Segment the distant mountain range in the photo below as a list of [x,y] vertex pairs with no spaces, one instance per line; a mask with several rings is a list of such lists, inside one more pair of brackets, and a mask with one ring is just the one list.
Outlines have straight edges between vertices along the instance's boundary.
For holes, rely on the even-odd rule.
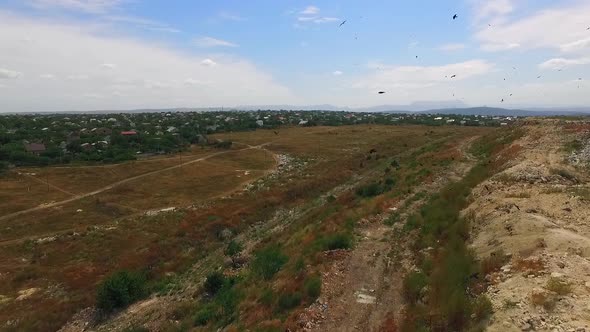
[[[36,112],[39,113],[64,113],[68,114],[97,113],[103,114],[110,113],[131,113],[154,112],[189,112],[199,111],[203,112],[214,111],[236,111],[277,110],[308,111],[333,111],[356,112],[378,112],[408,114],[414,113],[429,114],[447,114],[497,116],[551,116],[555,115],[566,116],[590,116],[590,107],[523,107],[511,108],[477,107],[469,107],[461,101],[450,101],[446,102],[417,102],[407,105],[382,105],[370,107],[340,107],[328,104],[320,105],[306,105],[302,106],[290,105],[258,105],[229,107],[189,108],[145,109],[127,110],[99,110],[87,112],[81,111],[51,112]],[[21,113],[22,114],[33,114],[33,112]]]

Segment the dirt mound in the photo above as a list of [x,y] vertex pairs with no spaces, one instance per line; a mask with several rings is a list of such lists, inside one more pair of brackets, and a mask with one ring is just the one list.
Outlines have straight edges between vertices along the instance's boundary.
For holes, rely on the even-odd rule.
[[564,142],[571,141],[577,133],[568,132],[554,122],[546,121],[533,127],[525,127],[527,134],[517,142],[523,147],[521,154],[509,168],[476,187],[471,194],[472,204],[463,212],[472,219],[473,230],[472,247],[481,260],[494,253],[503,252],[511,259],[499,269],[487,277],[490,284],[487,293],[493,304],[494,314],[490,321],[488,331],[590,331],[590,205],[586,199],[587,179],[584,172],[570,163],[563,148]]

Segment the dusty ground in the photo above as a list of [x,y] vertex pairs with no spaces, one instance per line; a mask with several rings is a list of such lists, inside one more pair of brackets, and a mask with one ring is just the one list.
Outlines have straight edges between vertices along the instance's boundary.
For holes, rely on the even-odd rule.
[[[443,186],[464,176],[473,165],[475,160],[466,151],[476,137],[470,137],[460,143],[457,149],[462,156],[461,160],[453,165],[449,172],[438,176],[433,182],[415,187],[403,200],[392,202],[387,211],[376,216],[362,220],[360,230],[360,240],[352,251],[327,252],[328,257],[333,257],[335,261],[331,268],[323,274],[322,296],[299,317],[302,330],[315,331],[389,331],[396,323],[404,304],[401,293],[403,279],[412,267],[412,254],[409,249],[412,239],[402,235],[403,220],[423,204],[423,199],[407,202],[417,192],[432,194],[439,191]],[[383,223],[392,213],[399,213],[401,221],[392,227]]]
[[482,260],[501,249],[508,259],[506,264],[488,278],[492,284],[487,293],[493,304],[495,312],[490,322],[488,331],[590,331],[590,202],[587,169],[567,163],[568,155],[564,150],[566,143],[586,133],[568,131],[555,120],[543,120],[540,125],[523,127],[527,130],[526,135],[515,143],[522,147],[521,153],[507,169],[475,188],[472,195],[473,201],[464,213],[472,218],[473,234],[473,248]]

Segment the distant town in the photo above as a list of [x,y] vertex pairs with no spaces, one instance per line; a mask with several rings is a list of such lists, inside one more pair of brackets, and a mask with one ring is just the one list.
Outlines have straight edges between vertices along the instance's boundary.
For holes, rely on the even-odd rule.
[[12,166],[42,166],[73,163],[115,163],[155,155],[181,152],[194,145],[209,145],[222,148],[230,147],[232,143],[209,139],[208,135],[221,132],[233,132],[263,129],[275,129],[287,126],[337,126],[359,124],[404,125],[503,126],[510,125],[517,118],[509,116],[412,114],[384,113],[365,113],[322,111],[264,111],[175,112],[99,114],[32,114],[22,115],[16,114],[0,116],[0,168],[5,169]]

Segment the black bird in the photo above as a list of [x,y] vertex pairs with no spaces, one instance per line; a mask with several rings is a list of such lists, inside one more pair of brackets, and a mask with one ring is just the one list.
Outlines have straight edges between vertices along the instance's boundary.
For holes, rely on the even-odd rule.
[[456,77],[456,75],[453,75],[450,77],[451,79]]
[[279,135],[279,132],[277,131],[273,131],[275,135]]
[[502,104],[504,101],[504,99],[501,99]]
[[458,17],[458,15],[456,14],[453,15],[453,20],[457,19]]
[[541,75],[536,78],[539,79],[542,77],[542,76]]
[[513,96],[512,92],[510,95],[511,96]]
[[383,91],[379,91],[378,94],[384,94],[387,92]]
[[416,56],[415,56],[417,60],[418,58],[417,54]]
[[339,26],[340,27],[344,25],[347,21],[348,20],[344,20]]

